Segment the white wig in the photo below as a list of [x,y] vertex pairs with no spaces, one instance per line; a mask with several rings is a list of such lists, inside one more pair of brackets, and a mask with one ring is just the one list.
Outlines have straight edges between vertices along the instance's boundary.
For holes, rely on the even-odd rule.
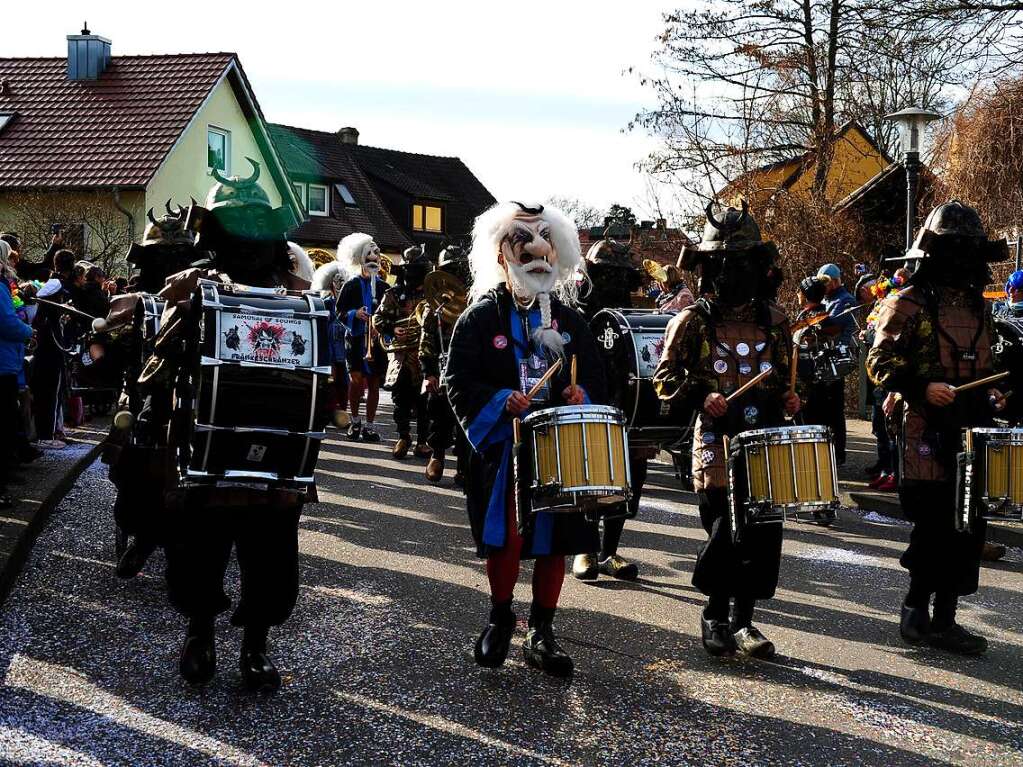
[[[474,223],[472,248],[468,257],[473,279],[470,296],[473,302],[495,287],[505,283],[507,274],[497,258],[503,238],[509,231],[513,220],[521,211],[519,204],[514,202],[497,203],[478,217]],[[558,268],[555,292],[564,303],[571,305],[576,304],[578,287],[574,276],[576,268],[581,264],[581,249],[576,226],[563,212],[551,206],[544,206],[540,218],[549,224],[553,249],[557,255]]]
[[289,241],[287,243],[291,265],[291,273],[307,281],[312,281],[315,270],[315,267],[311,259],[303,248],[296,243]]
[[364,254],[366,246],[373,241],[373,237],[367,234],[358,232],[347,235],[339,241],[337,252],[337,259],[349,274],[360,274],[364,265]]

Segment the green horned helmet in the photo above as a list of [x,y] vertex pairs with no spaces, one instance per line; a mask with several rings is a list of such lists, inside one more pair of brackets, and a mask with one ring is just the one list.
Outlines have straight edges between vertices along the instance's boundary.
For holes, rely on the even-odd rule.
[[244,178],[240,176],[223,176],[216,168],[212,169],[211,174],[216,182],[210,189],[207,195],[205,206],[207,210],[211,211],[223,208],[254,206],[272,208],[269,197],[258,183],[261,172],[261,168],[258,162],[247,157],[248,162],[253,166],[253,173],[249,176]]
[[[283,238],[291,223],[286,206],[274,209],[267,193],[258,183],[261,172],[260,164],[251,158],[246,158],[254,170],[249,177],[224,176],[216,168],[210,172],[216,182],[209,190],[204,207],[193,200],[188,212],[186,226],[200,234],[200,239],[209,234],[210,243],[219,242],[223,236],[253,240],[277,240]],[[215,222],[214,227],[209,227],[209,218]],[[220,230],[215,234],[209,230]]]

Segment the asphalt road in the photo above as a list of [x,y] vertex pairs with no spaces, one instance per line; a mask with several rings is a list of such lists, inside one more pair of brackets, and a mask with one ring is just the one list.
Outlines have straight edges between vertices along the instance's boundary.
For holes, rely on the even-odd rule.
[[[556,626],[578,669],[571,683],[547,678],[524,665],[517,646],[501,671],[480,670],[472,662],[471,645],[487,614],[486,578],[468,535],[461,493],[449,481],[431,487],[422,477],[423,461],[390,459],[389,428],[379,446],[331,440],[320,455],[321,503],[307,508],[301,524],[301,596],[292,620],[271,636],[271,648],[286,677],[285,689],[268,700],[241,691],[236,661],[240,632],[219,622],[219,675],[206,691],[191,690],[175,676],[184,622],[166,606],[159,554],[139,579],[124,583],[113,577],[112,491],[101,465],[92,466],[56,511],[0,616],[0,763],[38,765],[645,764],[926,765],[930,764],[1019,765],[1023,759],[1023,553],[1012,549],[1007,560],[984,568],[981,591],[962,605],[961,622],[991,638],[991,649],[983,659],[963,659],[900,645],[896,614],[906,579],[896,560],[909,529],[897,521],[846,513],[831,530],[803,524],[788,527],[778,596],[758,611],[757,622],[780,648],[777,663],[711,659],[699,646],[698,617],[703,599],[690,585],[691,570],[702,535],[692,495],[679,492],[669,465],[654,465],[639,518],[626,527],[623,553],[641,565],[641,581],[630,584],[603,579],[593,586],[567,579]],[[515,606],[522,623],[529,606],[525,573]]]

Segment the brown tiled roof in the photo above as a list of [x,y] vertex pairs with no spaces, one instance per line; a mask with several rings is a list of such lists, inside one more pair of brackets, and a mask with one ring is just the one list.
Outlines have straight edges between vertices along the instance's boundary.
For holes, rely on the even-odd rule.
[[[330,216],[311,216],[289,234],[291,239],[305,243],[319,243],[333,247],[343,237],[354,232],[362,232],[372,235],[381,248],[390,252],[400,252],[414,243],[393,220],[377,193],[348,150],[350,146],[342,144],[336,134],[270,123],[268,127],[272,138],[289,174],[293,180],[329,183],[331,188]],[[345,206],[334,185],[338,182],[346,184],[356,202],[356,206]]]
[[7,81],[7,88],[0,92],[0,112],[14,112],[18,115],[0,134],[0,188],[34,188],[145,187],[196,112],[235,57],[230,52],[149,56],[114,56],[105,72],[95,81],[72,81],[68,79],[66,58],[0,58],[0,80]]

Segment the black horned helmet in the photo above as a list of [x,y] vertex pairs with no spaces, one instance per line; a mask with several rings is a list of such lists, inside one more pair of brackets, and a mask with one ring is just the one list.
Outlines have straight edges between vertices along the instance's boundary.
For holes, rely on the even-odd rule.
[[129,248],[126,260],[133,265],[138,265],[144,248],[153,247],[162,247],[191,248],[194,243],[193,233],[185,226],[188,210],[179,205],[176,211],[171,208],[171,202],[168,198],[165,204],[166,214],[156,219],[154,209],[150,208],[147,212],[147,223],[140,243],[133,243]]
[[692,271],[699,262],[708,258],[723,257],[726,253],[757,252],[771,262],[777,255],[777,249],[773,242],[763,242],[759,226],[749,211],[747,202],[742,200],[740,209],[729,205],[719,216],[715,216],[713,200],[705,208],[706,220],[702,240],[694,245],[687,245],[683,248],[676,265],[681,269]]
[[912,247],[904,257],[908,260],[921,260],[951,249],[961,250],[966,253],[976,253],[984,262],[991,263],[1005,260],[1009,257],[1006,239],[990,240],[979,215],[975,209],[955,199],[937,206],[931,210],[919,232]]

